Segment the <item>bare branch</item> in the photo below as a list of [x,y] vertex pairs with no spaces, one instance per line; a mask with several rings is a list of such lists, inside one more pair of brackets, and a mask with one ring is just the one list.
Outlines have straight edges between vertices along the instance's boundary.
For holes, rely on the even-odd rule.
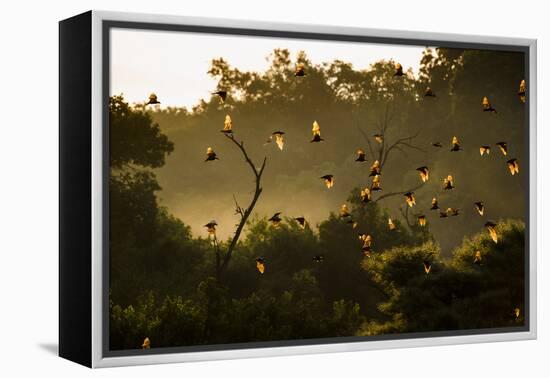
[[403,191],[386,193],[382,195],[372,202],[377,202],[383,199],[391,197],[398,195],[404,195],[404,194],[409,192],[413,192],[423,187],[424,183],[422,183],[418,185],[409,189]]
[[236,141],[232,134],[229,135],[225,134],[226,137],[234,143],[241,151],[244,157],[254,174],[255,178],[255,189],[253,197],[248,207],[243,209],[237,204],[238,208],[242,209],[241,219],[237,227],[234,235],[228,247],[220,267],[218,278],[219,279],[221,275],[225,270],[231,259],[234,250],[237,244],[243,229],[254,207],[262,192],[261,182],[261,178],[265,168],[267,159],[268,158],[264,157],[262,164],[259,170],[258,170],[253,162],[249,157],[247,152],[244,147],[244,143]]
[[358,130],[362,135],[368,144],[370,155],[370,156],[374,156],[374,152],[369,138],[368,136],[361,127],[357,124],[356,123],[356,127]]
[[399,210],[401,214],[405,220],[406,222],[408,227],[411,228],[412,226],[409,220],[408,215],[409,211],[409,207],[407,206],[405,206],[405,211],[400,205]]

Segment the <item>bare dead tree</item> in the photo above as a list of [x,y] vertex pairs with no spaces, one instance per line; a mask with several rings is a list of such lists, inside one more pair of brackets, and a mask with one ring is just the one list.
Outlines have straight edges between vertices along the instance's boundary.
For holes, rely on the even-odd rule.
[[236,229],[234,234],[225,253],[223,255],[219,249],[219,245],[216,238],[214,239],[216,251],[216,276],[219,281],[230,261],[241,234],[246,224],[248,219],[254,208],[262,192],[261,180],[266,164],[267,158],[264,157],[261,167],[258,169],[249,156],[244,146],[244,141],[237,141],[232,134],[224,134],[226,138],[227,138],[237,146],[242,153],[246,162],[250,167],[254,175],[255,183],[255,188],[253,197],[248,207],[244,208],[239,205],[235,196],[233,196],[235,202],[236,214],[240,216],[239,221],[236,225]]
[[[418,137],[418,133],[394,140],[390,142],[388,138],[388,131],[391,130],[393,115],[388,105],[386,106],[382,120],[377,126],[378,132],[382,137],[382,141],[379,143],[377,151],[372,144],[369,135],[356,123],[356,127],[366,141],[371,155],[374,159],[379,161],[380,167],[380,171],[383,171],[393,151],[399,151],[407,156],[407,149],[427,152],[414,144],[414,140]],[[408,192],[412,192],[422,187],[423,183],[405,190],[386,193],[377,198],[372,202],[377,202],[387,198],[399,195],[403,195]]]

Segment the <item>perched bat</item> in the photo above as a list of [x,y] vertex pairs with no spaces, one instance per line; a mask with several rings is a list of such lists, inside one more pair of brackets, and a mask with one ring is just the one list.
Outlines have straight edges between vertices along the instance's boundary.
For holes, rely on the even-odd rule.
[[228,115],[225,116],[224,126],[223,130],[220,131],[224,133],[227,134],[232,134],[232,121],[230,116]]
[[392,231],[396,229],[396,225],[393,222],[391,218],[388,218],[388,226],[390,231]]
[[373,137],[374,137],[376,142],[380,144],[384,143],[383,142],[383,138],[384,138],[382,134],[374,134]]

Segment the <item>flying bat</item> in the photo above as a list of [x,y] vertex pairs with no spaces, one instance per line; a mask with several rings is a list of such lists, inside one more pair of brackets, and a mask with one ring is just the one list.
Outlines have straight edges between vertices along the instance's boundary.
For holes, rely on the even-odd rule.
[[419,215],[418,217],[417,215],[418,222],[419,220],[419,224],[421,227],[425,227],[426,225],[426,216],[424,215]]
[[424,93],[424,97],[433,97],[435,98],[436,96],[432,89],[428,86],[428,88],[427,86]]
[[296,66],[294,75],[297,77],[302,77],[306,76],[304,63],[298,63]]
[[369,176],[373,176],[380,175],[381,173],[380,162],[377,160],[375,160],[370,169],[370,173]]
[[347,220],[346,223],[352,226],[352,230],[353,229],[357,228],[358,224],[358,222],[350,218],[350,219]]
[[371,191],[381,191],[382,189],[380,185],[380,177],[379,175],[375,175],[373,178],[372,182]]
[[454,184],[453,177],[450,175],[447,176],[447,177],[443,179],[444,186],[443,187],[444,190],[449,190],[454,189]]
[[268,142],[272,140],[274,137],[275,141],[275,142],[279,149],[282,151],[284,146],[284,136],[285,132],[281,131],[277,131],[273,132],[268,141]]
[[276,212],[272,217],[268,219],[269,223],[270,221],[273,227],[278,227],[280,223],[282,220],[280,217],[281,212]]
[[207,231],[209,235],[215,235],[216,232],[216,228],[217,224],[215,220],[213,220],[204,225],[205,228],[207,228]]
[[384,138],[382,134],[374,134],[373,136],[375,139],[377,143],[382,144]]
[[484,206],[483,202],[475,202],[474,204],[477,211],[480,216],[483,216],[484,212]]
[[367,203],[371,201],[371,191],[369,187],[365,187],[361,192],[360,194],[361,200],[363,203]]
[[316,122],[318,121],[314,121],[313,124],[312,128],[312,132],[313,136],[311,141],[309,142],[311,143],[316,142],[320,142],[325,140],[321,138],[320,129],[320,125]]
[[149,97],[148,101],[145,105],[145,106],[150,105],[160,104],[160,102],[159,102],[156,94],[155,93],[151,93]]
[[409,207],[413,207],[416,203],[415,199],[414,194],[413,192],[408,192],[404,194],[406,201]]
[[492,106],[488,98],[488,97],[484,96],[482,100],[482,108],[483,112],[488,112],[497,113],[496,109],[493,107]]
[[513,313],[515,318],[517,319],[519,318],[521,313],[520,308],[515,308]]
[[419,173],[422,182],[424,182],[428,181],[429,177],[429,171],[428,167],[424,166],[423,166],[416,169]]
[[146,337],[143,342],[141,348],[144,349],[150,349],[151,344],[150,343],[150,339],[147,337]]
[[313,261],[317,263],[319,263],[323,261],[324,260],[324,256],[322,255],[317,255],[313,257]]
[[426,260],[424,260],[423,263],[424,270],[426,274],[429,274],[431,270],[432,266],[431,262],[430,262]]
[[222,104],[223,103],[226,101],[227,95],[227,91],[223,90],[220,90],[213,93],[211,94],[216,95],[218,95],[221,100]]
[[481,156],[485,155],[483,154],[489,155],[491,150],[490,146],[484,145],[482,146],[480,146],[479,151]]
[[449,216],[456,216],[460,215],[460,209],[451,208],[447,208],[446,212],[448,215]]
[[396,225],[393,222],[391,218],[388,218],[388,226],[390,231],[394,231],[396,229]]
[[256,267],[258,271],[260,274],[264,274],[266,261],[263,257],[259,257],[255,260],[256,262]]
[[340,217],[342,218],[351,217],[351,215],[347,206],[347,204],[342,204],[340,210]]
[[435,210],[439,209],[438,202],[436,198],[437,197],[433,197],[432,199],[431,206],[430,210]]
[[448,211],[440,211],[439,216],[441,218],[446,218],[450,215],[446,212]]
[[395,72],[393,76],[397,76],[400,77],[404,75],[403,70],[403,68],[401,64],[400,63],[396,63],[395,66]]
[[511,175],[519,174],[519,164],[518,160],[514,158],[507,161],[507,164],[510,171]]
[[299,226],[302,230],[305,229],[306,223],[306,221],[304,217],[297,217],[293,219],[296,220],[298,222]]
[[365,162],[366,160],[366,156],[365,152],[361,149],[358,149],[357,152],[357,157],[355,161],[358,162]]
[[207,150],[207,157],[205,160],[205,162],[210,161],[219,160],[219,159],[216,154],[211,147],[208,147]]
[[490,236],[494,243],[498,243],[498,236],[495,223],[491,221],[489,221],[485,223],[485,227],[489,233]]
[[462,149],[459,142],[458,138],[455,136],[453,136],[452,141],[452,147],[450,151],[453,152],[462,150]]
[[321,177],[320,178],[324,180],[326,185],[329,189],[333,187],[334,183],[334,176],[330,174],[328,174]]
[[499,142],[495,144],[500,148],[500,149],[503,155],[506,156],[507,154],[507,142]]
[[518,94],[521,104],[526,102],[526,84],[525,80],[521,80],[519,87]]
[[479,265],[481,265],[482,258],[481,253],[480,251],[476,251],[474,257],[474,264]]

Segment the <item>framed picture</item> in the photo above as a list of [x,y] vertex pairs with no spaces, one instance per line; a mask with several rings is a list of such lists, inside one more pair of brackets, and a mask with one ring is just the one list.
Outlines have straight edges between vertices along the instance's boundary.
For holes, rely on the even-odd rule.
[[227,20],[92,11],[60,22],[60,356],[91,367],[130,365],[526,339],[536,338],[536,40]]

